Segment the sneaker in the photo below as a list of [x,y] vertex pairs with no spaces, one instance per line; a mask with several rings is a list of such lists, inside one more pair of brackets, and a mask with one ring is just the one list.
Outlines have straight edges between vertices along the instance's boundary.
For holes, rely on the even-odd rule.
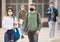
[[55,38],[52,38],[52,40],[55,40]]
[[52,41],[51,37],[49,40],[50,41]]
[[50,38],[49,41],[54,41],[56,39],[54,38]]

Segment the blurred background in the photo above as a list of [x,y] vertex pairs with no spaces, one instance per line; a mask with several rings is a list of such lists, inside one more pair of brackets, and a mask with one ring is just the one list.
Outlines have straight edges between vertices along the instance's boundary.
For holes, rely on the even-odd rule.
[[[20,11],[20,5],[23,4],[25,5],[25,8],[27,10],[27,13],[29,11],[29,8],[30,6],[29,6],[31,3],[34,3],[36,5],[36,9],[40,14],[41,15],[41,23],[42,23],[42,28],[43,28],[41,32],[41,38],[44,38],[44,39],[49,37],[47,37],[48,35],[47,35],[48,33],[47,32],[48,32],[48,23],[47,23],[47,15],[46,15],[46,11],[49,6],[48,6],[48,3],[50,0],[0,0],[0,27],[1,29],[0,30],[1,32],[0,32],[0,37],[1,37],[1,35],[5,34],[3,33],[5,31],[2,29],[2,18],[3,18],[3,16],[6,14],[6,11],[8,7],[10,7],[10,6],[14,8],[14,14],[15,16],[19,16],[17,15],[19,10]],[[57,24],[56,24],[56,30],[57,30],[56,33],[58,33],[56,34],[56,38],[57,36],[60,37],[59,35],[60,35],[60,20],[59,19],[60,19],[60,0],[51,0],[54,1],[55,5],[56,8],[58,8],[58,13],[59,13],[59,16],[57,18],[58,21],[57,21]],[[44,37],[43,35],[46,35],[45,38]],[[1,42],[3,42],[3,40],[1,39]],[[45,33],[45,34],[42,34]],[[46,31],[44,32],[44,31]],[[3,38],[3,36],[2,37]],[[1,33],[2,33],[2,34]],[[41,40],[41,39],[40,39]],[[22,41],[23,42],[23,41]],[[42,42],[43,42],[43,41]],[[56,42],[56,41],[55,42]]]

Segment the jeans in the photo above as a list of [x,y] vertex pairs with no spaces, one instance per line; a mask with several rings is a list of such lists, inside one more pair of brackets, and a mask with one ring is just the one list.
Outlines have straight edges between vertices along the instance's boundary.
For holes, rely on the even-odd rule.
[[38,42],[38,35],[34,32],[28,32],[28,34],[29,42]]
[[55,28],[56,22],[52,21],[50,21],[48,22],[49,26],[49,38],[54,38],[55,34]]
[[20,27],[20,31],[21,37],[22,35],[24,31],[23,32],[24,29],[24,25],[23,24],[19,25],[22,27]]
[[14,30],[9,30],[5,33],[4,38],[4,42],[15,42],[14,39]]

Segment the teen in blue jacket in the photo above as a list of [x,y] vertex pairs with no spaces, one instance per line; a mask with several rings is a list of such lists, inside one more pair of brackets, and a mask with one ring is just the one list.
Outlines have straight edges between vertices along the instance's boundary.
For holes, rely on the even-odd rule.
[[57,19],[56,18],[58,15],[58,11],[54,6],[54,4],[51,0],[49,3],[49,8],[47,10],[48,19],[49,29],[49,36],[50,40],[49,38],[50,41],[56,39],[54,38],[55,34],[55,27]]

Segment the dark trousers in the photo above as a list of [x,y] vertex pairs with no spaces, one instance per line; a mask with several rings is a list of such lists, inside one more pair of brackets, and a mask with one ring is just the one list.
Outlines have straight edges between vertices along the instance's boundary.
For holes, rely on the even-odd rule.
[[9,30],[5,33],[4,38],[4,42],[15,42],[14,39],[14,30]]
[[29,30],[28,34],[29,42],[38,42],[38,35],[34,32],[30,32]]

